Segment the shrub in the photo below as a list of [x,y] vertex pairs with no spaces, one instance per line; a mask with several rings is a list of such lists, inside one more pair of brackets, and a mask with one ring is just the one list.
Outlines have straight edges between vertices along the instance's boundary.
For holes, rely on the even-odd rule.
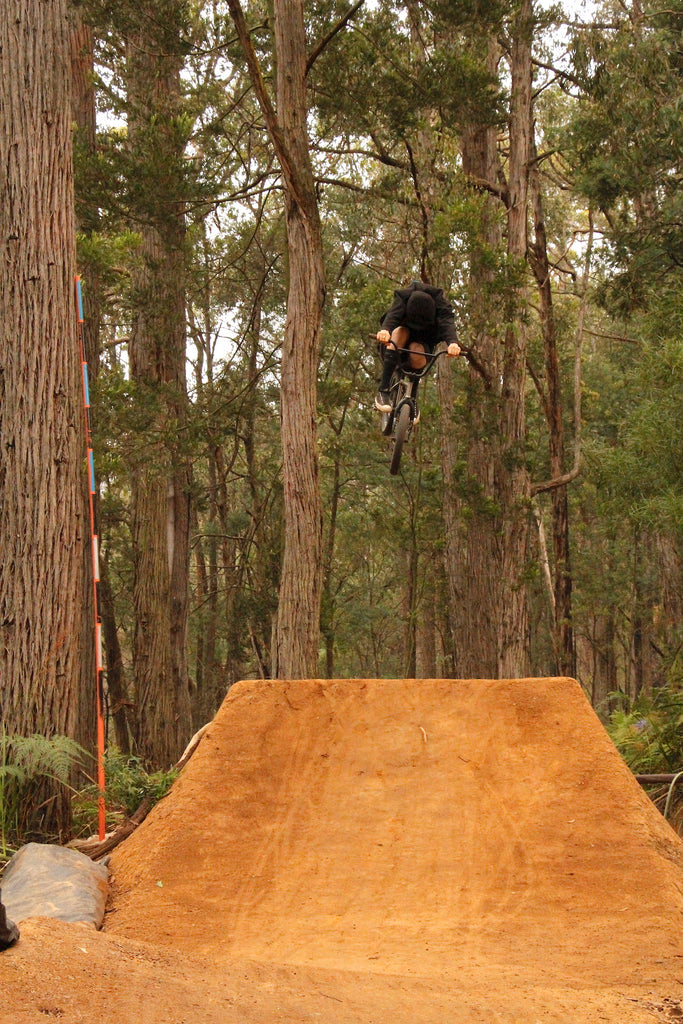
[[0,735],[0,859],[6,860],[17,847],[28,839],[37,825],[42,807],[55,798],[54,787],[49,788],[46,784],[52,783],[68,788],[75,766],[82,766],[88,755],[75,741],[60,735],[48,738],[38,734],[27,736],[8,735],[3,731]]

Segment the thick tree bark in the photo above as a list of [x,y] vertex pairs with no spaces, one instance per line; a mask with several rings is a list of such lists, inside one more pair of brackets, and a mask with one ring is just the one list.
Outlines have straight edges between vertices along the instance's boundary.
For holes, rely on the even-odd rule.
[[325,295],[322,235],[307,133],[306,48],[302,0],[274,0],[277,65],[277,96],[278,118],[286,146],[295,165],[295,174],[285,171],[285,194],[289,265],[289,283],[286,326],[282,354],[282,388],[281,411],[285,524],[285,541],[279,599],[277,630],[277,676],[285,678],[316,676],[318,668],[318,658],[322,565],[322,510],[318,474],[317,435],[317,377],[320,329]]
[[[96,147],[96,110],[94,86],[94,59],[92,30],[80,17],[78,9],[72,9],[70,15],[71,32],[70,39],[72,82],[72,111],[75,128],[74,143],[77,151],[82,151],[84,158],[94,155]],[[97,377],[99,358],[100,285],[98,271],[94,265],[88,267],[83,290],[84,321],[82,326],[84,347],[90,381],[93,384]],[[76,212],[79,231],[88,234],[100,228],[99,210],[93,205],[80,205]]]
[[281,435],[283,458],[284,522],[285,538],[276,632],[275,675],[281,678],[314,677],[318,672],[322,567],[322,509],[319,484],[317,446],[317,375],[320,331],[325,294],[322,236],[307,130],[306,51],[303,0],[273,0],[276,59],[276,112],[268,95],[238,0],[227,0],[247,60],[250,76],[283,173],[288,246],[289,278],[286,324],[282,347],[281,396]]
[[3,313],[0,341],[0,683],[3,728],[9,732],[69,735],[90,749],[94,746],[95,697],[92,682],[83,677],[84,603],[89,587],[89,520],[84,486],[85,452],[80,359],[74,298],[75,232],[71,130],[69,39],[65,0],[0,4],[0,235],[4,249],[0,272]]
[[133,659],[137,704],[137,750],[150,764],[167,765],[176,761],[191,731],[187,650],[190,501],[190,467],[181,449],[187,402],[185,368],[185,229],[182,196],[183,143],[179,132],[181,55],[179,37],[179,4],[171,0],[161,8],[140,11],[140,33],[129,43],[129,137],[144,177],[135,214],[141,238],[140,263],[134,284],[137,298],[129,347],[131,376],[138,385],[139,402],[149,403],[147,432],[131,474],[135,620]]

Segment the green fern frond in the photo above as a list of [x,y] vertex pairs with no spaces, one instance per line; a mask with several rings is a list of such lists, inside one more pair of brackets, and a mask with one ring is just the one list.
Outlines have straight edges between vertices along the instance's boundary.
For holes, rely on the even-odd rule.
[[27,775],[23,768],[10,763],[0,763],[0,786],[8,780],[13,780],[20,785],[27,781]]
[[75,741],[60,735],[48,738],[38,734],[25,737],[12,737],[11,749],[14,763],[25,771],[27,778],[34,779],[42,777],[52,778],[62,783],[67,783],[75,763],[81,763],[86,753]]
[[8,851],[21,842],[26,822],[30,820],[41,784],[45,779],[63,786],[68,784],[74,765],[83,763],[88,753],[74,741],[64,736],[45,737],[38,734],[27,736],[8,735],[3,729],[0,733],[0,860],[6,859]]

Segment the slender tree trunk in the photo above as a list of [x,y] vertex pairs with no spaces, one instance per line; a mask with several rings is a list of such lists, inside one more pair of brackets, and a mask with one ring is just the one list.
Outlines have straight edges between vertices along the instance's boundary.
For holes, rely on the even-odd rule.
[[276,675],[281,678],[310,677],[317,675],[320,622],[322,562],[322,515],[317,456],[317,378],[319,339],[325,294],[322,236],[307,130],[306,49],[303,0],[273,0],[276,59],[276,112],[268,95],[238,0],[227,0],[246,57],[250,74],[283,174],[288,245],[289,275],[286,327],[282,347],[281,414],[285,538],[276,633]]
[[325,677],[329,679],[334,677],[335,612],[335,599],[333,589],[333,574],[335,547],[337,519],[340,496],[340,459],[335,457],[333,468],[332,493],[329,503],[329,522],[324,554],[322,615],[322,630],[325,642]]
[[[71,28],[70,43],[72,79],[72,112],[76,131],[74,137],[75,150],[86,160],[94,156],[96,148],[96,106],[94,84],[94,68],[93,31],[81,18],[78,9],[71,8],[70,19]],[[84,347],[90,382],[95,383],[99,367],[100,291],[99,273],[96,265],[92,264],[84,268],[86,276],[83,289],[84,321],[82,326]],[[79,231],[89,234],[100,229],[99,209],[93,202],[78,205],[76,212]]]
[[107,674],[107,692],[109,700],[109,714],[113,722],[116,745],[123,754],[130,754],[130,731],[128,723],[129,701],[125,682],[124,663],[116,623],[115,608],[106,553],[102,549],[100,556],[99,610],[102,623],[103,646],[106,652]]
[[425,582],[425,590],[420,604],[421,610],[419,618],[416,624],[416,678],[436,678],[438,673],[437,663],[439,648],[436,618],[436,595],[438,591],[438,579]]
[[657,646],[667,659],[674,655],[680,642],[680,630],[683,619],[683,554],[680,541],[674,534],[659,532],[655,535],[655,552],[658,571],[658,591],[661,596],[661,607],[653,624]]
[[[0,4],[0,234],[4,251],[0,272],[3,313],[0,338],[0,695],[3,728],[9,732],[69,735],[90,749],[94,749],[95,699],[93,682],[84,677],[84,602],[90,588],[89,521],[84,483],[85,451],[80,362],[74,298],[75,232],[71,124],[69,37],[65,0]],[[51,804],[50,824],[67,827],[69,814],[67,799]]]
[[[503,520],[501,569],[502,595],[499,629],[497,675],[515,677],[528,673],[529,617],[524,576],[527,568],[528,548],[530,483],[526,466],[525,451],[526,428],[525,415],[526,339],[524,308],[525,298],[523,285],[513,294],[506,334],[502,374],[501,414],[499,424],[502,445],[496,465],[497,488]],[[532,0],[522,0],[514,29],[510,66],[511,82],[507,238],[508,256],[522,267],[527,255],[527,204],[531,133],[532,35]]]
[[129,44],[129,135],[146,181],[136,213],[141,238],[140,263],[135,282],[137,298],[129,348],[131,375],[138,386],[138,397],[153,408],[145,442],[132,472],[132,529],[135,574],[134,591],[135,624],[133,658],[138,714],[136,742],[140,754],[151,764],[166,765],[176,762],[189,738],[191,727],[187,663],[190,468],[180,446],[186,417],[185,342],[185,229],[182,200],[183,146],[177,124],[180,107],[180,81],[179,4],[171,0],[161,8],[140,10],[140,32]]
[[592,684],[591,689],[591,701],[593,706],[604,714],[609,711],[609,695],[617,690],[617,671],[615,645],[614,611],[610,609],[606,612],[594,617],[593,630],[591,641],[593,660],[592,670],[590,676]]
[[[538,287],[541,328],[544,346],[546,387],[543,402],[548,431],[550,479],[558,479],[565,473],[565,453],[562,390],[551,280],[540,179],[537,162],[535,158],[530,179],[534,214],[535,236],[531,251],[531,263]],[[572,619],[572,584],[567,486],[563,485],[551,489],[553,558],[554,564],[554,646],[559,674],[574,676],[576,672]],[[537,155],[535,145],[532,140],[534,159]]]
[[[471,331],[470,341],[479,364],[484,367],[488,383],[470,364],[467,377],[467,416],[466,420],[468,513],[466,536],[451,533],[446,542],[460,548],[462,565],[457,583],[462,599],[455,607],[454,627],[459,634],[455,672],[466,677],[496,677],[498,670],[498,633],[501,614],[501,558],[499,509],[494,468],[497,456],[501,369],[500,342],[492,330],[496,322],[493,289],[495,274],[491,267],[491,256],[500,253],[503,237],[499,203],[490,193],[480,195],[478,228],[470,259]],[[496,128],[475,125],[463,132],[462,143],[463,172],[471,181],[495,183],[499,178]],[[497,42],[487,40],[487,70],[493,74],[498,58]]]

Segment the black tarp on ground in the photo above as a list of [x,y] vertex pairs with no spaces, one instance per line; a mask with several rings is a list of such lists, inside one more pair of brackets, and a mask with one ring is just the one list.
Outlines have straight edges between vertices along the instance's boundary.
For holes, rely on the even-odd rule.
[[74,850],[55,845],[30,843],[20,849],[12,858],[5,869],[2,881],[2,897],[9,916],[17,923],[32,917],[48,917],[70,922],[82,922],[101,928],[108,892],[108,872],[105,866]]
[[0,951],[7,949],[17,941],[20,933],[17,927],[12,921],[7,918],[5,906],[2,902],[2,893],[0,889]]

